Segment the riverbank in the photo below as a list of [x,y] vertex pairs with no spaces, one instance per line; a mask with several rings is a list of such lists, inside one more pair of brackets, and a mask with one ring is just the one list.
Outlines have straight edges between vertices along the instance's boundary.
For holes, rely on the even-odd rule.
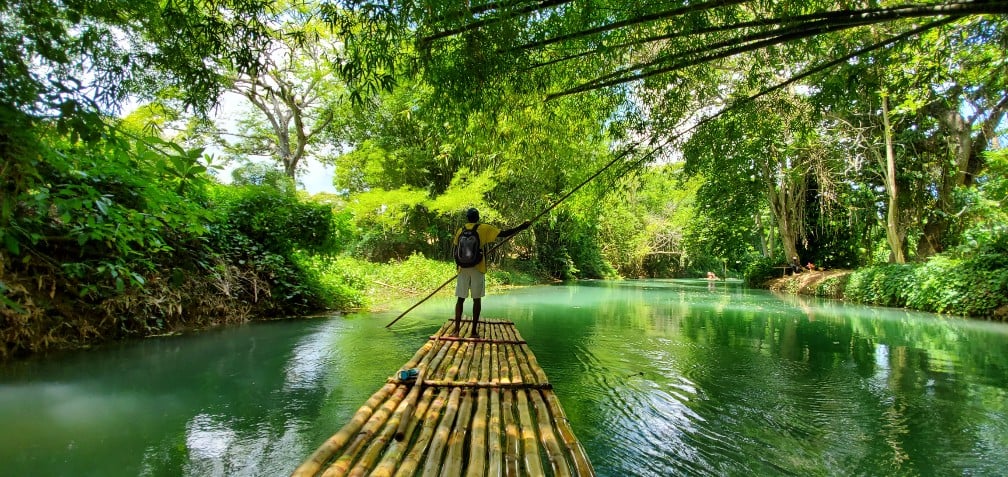
[[[296,277],[262,273],[249,264],[242,267],[220,265],[215,273],[181,274],[176,277],[154,272],[146,278],[142,286],[135,286],[101,297],[81,296],[57,282],[56,274],[18,275],[0,266],[0,283],[4,296],[18,307],[0,306],[0,361],[55,351],[85,349],[102,343],[196,332],[236,323],[273,320],[324,313],[331,314],[355,311],[387,311],[406,302],[416,302],[431,293],[455,273],[455,263],[434,260],[415,253],[405,259],[379,263],[343,255],[294,253],[290,268],[298,271]],[[541,283],[543,279],[521,269],[522,262],[507,259],[494,265],[486,277],[488,290],[495,292],[513,287]],[[315,305],[291,311],[284,301],[296,299]],[[437,296],[453,296],[454,284],[448,284],[438,291]],[[292,297],[289,289],[300,293]]]
[[1008,298],[1005,294],[1006,284],[1001,272],[991,277],[982,274],[964,275],[953,270],[941,270],[946,273],[936,273],[925,265],[886,265],[858,270],[843,270],[807,271],[765,281],[765,287],[776,292],[840,299],[861,304],[894,307],[994,321],[1008,322]]
[[848,280],[853,270],[832,270],[824,271],[819,270],[815,271],[806,271],[766,281],[766,287],[772,291],[795,294],[807,295],[838,299],[844,299],[844,292]]

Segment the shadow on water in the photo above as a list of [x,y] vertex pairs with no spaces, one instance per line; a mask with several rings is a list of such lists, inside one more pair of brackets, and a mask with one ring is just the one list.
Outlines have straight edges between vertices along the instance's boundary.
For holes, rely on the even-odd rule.
[[[547,372],[575,430],[600,475],[996,475],[1008,467],[1008,326],[748,290],[737,282],[694,280],[588,282],[518,289],[485,298],[483,317],[513,320]],[[11,364],[0,370],[0,458],[6,475],[284,475],[333,432],[453,313],[453,299],[436,299],[415,310],[389,330],[384,328],[399,312],[254,324],[187,336],[146,340],[87,352]]]

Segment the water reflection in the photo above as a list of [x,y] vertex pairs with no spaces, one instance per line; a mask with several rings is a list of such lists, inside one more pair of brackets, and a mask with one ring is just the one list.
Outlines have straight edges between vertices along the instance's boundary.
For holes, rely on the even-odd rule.
[[[600,475],[997,475],[1008,467],[1008,326],[747,290],[736,282],[670,281],[590,282],[516,290],[484,300],[484,317],[514,320],[547,372],[572,424]],[[390,331],[383,328],[398,312],[333,319],[255,324],[184,337],[150,340],[57,358],[20,363],[0,369],[0,457],[5,475],[284,475],[333,432],[451,315],[454,299],[436,299],[408,315]]]
[[[1003,453],[991,450],[1006,443],[1005,367],[1005,327],[895,310],[860,307],[804,297],[785,297],[724,287],[711,293],[706,283],[655,282],[589,283],[565,291],[570,300],[596,313],[572,317],[556,316],[521,327],[532,345],[558,388],[564,405],[577,409],[577,429],[603,475],[848,474],[988,473],[1008,463]],[[564,339],[578,339],[573,358],[543,350],[562,349]],[[972,391],[977,387],[1000,400],[977,400]],[[992,439],[989,431],[992,414],[1002,435]],[[579,394],[566,400],[563,390],[578,388]]]

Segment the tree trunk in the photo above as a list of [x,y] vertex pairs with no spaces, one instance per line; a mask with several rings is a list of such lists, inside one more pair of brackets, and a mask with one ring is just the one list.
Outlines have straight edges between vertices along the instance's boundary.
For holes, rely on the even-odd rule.
[[799,266],[801,258],[797,252],[797,241],[802,237],[802,233],[805,190],[804,174],[782,173],[779,179],[771,171],[768,164],[764,163],[762,167],[771,211],[776,221],[781,243],[787,262]]
[[896,176],[895,158],[889,114],[887,96],[884,92],[882,96],[883,131],[885,146],[885,167],[883,168],[887,194],[886,236],[891,252],[890,261],[896,263],[906,263],[905,242],[906,233],[900,220],[901,214],[899,203],[899,190],[897,185]]
[[768,233],[762,222],[761,214],[758,211],[754,216],[756,227],[759,234],[761,253],[763,257],[773,258],[774,253],[772,239],[772,234]]
[[[918,258],[925,258],[944,251],[948,236],[952,229],[952,217],[956,214],[953,194],[958,187],[975,187],[975,178],[983,169],[985,165],[983,154],[988,148],[988,141],[997,148],[999,142],[996,128],[1002,121],[1008,106],[1008,96],[1004,96],[1002,100],[991,109],[978,129],[973,126],[980,114],[968,119],[960,110],[948,106],[945,101],[936,101],[926,108],[927,113],[937,120],[949,141],[948,145],[952,155],[951,161],[939,161],[943,165],[941,181],[937,190],[937,207],[931,208],[917,250]],[[952,104],[958,104],[962,101],[956,101]],[[939,151],[939,160],[943,157]],[[959,94],[952,96],[958,98]]]

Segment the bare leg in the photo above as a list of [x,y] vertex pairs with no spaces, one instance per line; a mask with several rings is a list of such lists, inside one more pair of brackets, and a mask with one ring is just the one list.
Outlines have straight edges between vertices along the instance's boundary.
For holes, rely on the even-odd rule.
[[455,309],[455,313],[454,330],[451,335],[454,336],[458,336],[460,329],[462,312],[465,299],[463,298],[457,298]]
[[473,298],[473,320],[471,336],[474,337],[478,337],[477,326],[481,310],[481,298]]

